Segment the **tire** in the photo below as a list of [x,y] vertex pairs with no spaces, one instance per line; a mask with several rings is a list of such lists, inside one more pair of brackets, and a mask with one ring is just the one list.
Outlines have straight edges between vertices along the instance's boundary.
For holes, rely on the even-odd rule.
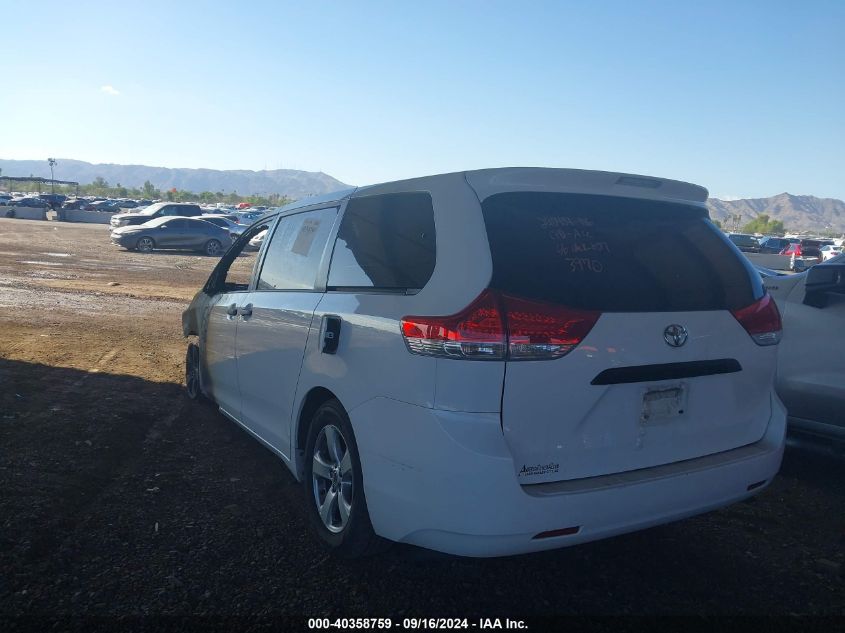
[[220,255],[222,250],[222,246],[221,242],[215,239],[211,239],[205,244],[204,251],[207,255],[212,256],[216,256]]
[[[305,454],[305,472],[303,486],[308,514],[321,540],[329,546],[334,554],[347,559],[357,558],[374,554],[384,549],[386,542],[375,534],[371,523],[363,490],[361,463],[351,424],[345,411],[337,400],[329,400],[318,408],[310,422]],[[315,474],[315,464],[322,463],[321,472]]]
[[203,396],[200,383],[200,360],[199,347],[194,343],[190,343],[187,348],[185,366],[185,375],[186,393],[191,400],[202,400]]
[[136,244],[136,249],[140,252],[147,253],[152,251],[155,247],[155,243],[153,239],[146,236],[142,236]]

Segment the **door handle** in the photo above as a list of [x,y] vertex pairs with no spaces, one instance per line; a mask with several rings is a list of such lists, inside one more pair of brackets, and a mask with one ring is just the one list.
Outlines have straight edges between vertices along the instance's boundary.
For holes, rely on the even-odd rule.
[[228,317],[230,320],[235,317],[236,317],[238,313],[238,309],[237,305],[233,303],[234,304],[230,304],[227,308],[227,313]]
[[239,309],[239,313],[242,318],[247,318],[252,316],[253,308],[253,304],[249,303]]
[[341,317],[332,315],[325,315],[323,318],[324,328],[324,332],[321,352],[329,354],[336,354],[338,347],[341,328]]

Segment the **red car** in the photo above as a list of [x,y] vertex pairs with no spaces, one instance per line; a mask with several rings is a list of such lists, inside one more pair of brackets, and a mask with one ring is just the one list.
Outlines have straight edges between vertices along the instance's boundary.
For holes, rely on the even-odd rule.
[[821,243],[815,240],[809,240],[805,239],[798,242],[794,242],[790,244],[779,253],[782,255],[794,255],[797,257],[814,257],[821,258],[820,247],[821,247]]

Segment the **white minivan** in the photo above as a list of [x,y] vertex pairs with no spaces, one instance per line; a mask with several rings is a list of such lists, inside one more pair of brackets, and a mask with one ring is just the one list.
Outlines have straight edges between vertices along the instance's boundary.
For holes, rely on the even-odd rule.
[[[321,538],[343,556],[370,553],[385,539],[461,555],[496,556],[562,547],[664,523],[733,503],[761,491],[779,470],[787,417],[773,387],[781,315],[744,255],[709,221],[704,188],[676,181],[615,173],[561,169],[509,168],[452,173],[352,189],[295,203],[256,221],[228,251],[182,317],[184,334],[196,338],[187,351],[186,376],[189,395],[206,397],[279,456],[303,484],[308,511]],[[268,230],[256,258],[241,256],[241,250],[261,231]]]

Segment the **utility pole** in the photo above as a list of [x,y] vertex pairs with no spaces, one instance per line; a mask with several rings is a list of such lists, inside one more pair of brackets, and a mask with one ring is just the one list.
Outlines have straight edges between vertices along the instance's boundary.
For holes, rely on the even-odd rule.
[[48,158],[48,163],[50,167],[51,171],[51,194],[55,194],[54,167],[57,163],[56,159],[52,158]]

